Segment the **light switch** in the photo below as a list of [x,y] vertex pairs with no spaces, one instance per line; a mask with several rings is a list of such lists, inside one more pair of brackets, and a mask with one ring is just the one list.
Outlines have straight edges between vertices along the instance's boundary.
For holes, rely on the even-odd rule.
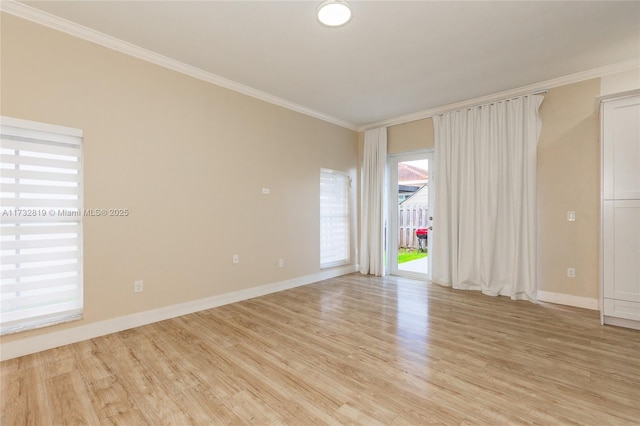
[[268,195],[269,193],[270,195],[270,188],[262,188],[262,194]]
[[567,214],[567,220],[571,222],[575,222],[576,218],[575,215],[575,211],[568,211]]

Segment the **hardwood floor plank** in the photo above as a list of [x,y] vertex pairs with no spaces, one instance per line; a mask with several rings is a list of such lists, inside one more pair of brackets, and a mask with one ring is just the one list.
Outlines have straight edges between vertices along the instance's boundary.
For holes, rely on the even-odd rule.
[[50,402],[52,420],[51,424],[78,425],[99,425],[100,421],[92,404],[90,399],[87,394],[85,386],[80,375],[76,372],[58,374],[54,377],[46,380],[46,384],[49,391],[47,392]]
[[[2,399],[2,411],[0,424],[5,425],[35,425],[52,424],[51,412],[48,401],[46,397],[47,392],[45,386],[44,378],[41,371],[37,368],[28,368],[17,371],[17,374],[4,377],[0,385],[2,388],[0,395]],[[5,362],[15,365],[21,362],[14,360],[10,360]],[[33,359],[37,358],[40,354],[36,354],[27,356]]]
[[78,343],[0,363],[0,401],[2,425],[108,424],[121,425],[253,424],[280,425],[316,424],[411,425],[510,425],[519,424],[640,425],[640,331],[601,325],[595,312],[543,303],[537,304],[485,296],[475,292],[458,291],[398,277],[374,277],[352,274]]
[[136,389],[127,389],[126,384],[119,375],[114,365],[114,361],[109,354],[113,347],[117,342],[117,334],[102,337],[74,344],[77,355],[79,372],[82,376],[95,410],[102,424],[148,424],[146,417],[132,402],[129,392],[136,392]]

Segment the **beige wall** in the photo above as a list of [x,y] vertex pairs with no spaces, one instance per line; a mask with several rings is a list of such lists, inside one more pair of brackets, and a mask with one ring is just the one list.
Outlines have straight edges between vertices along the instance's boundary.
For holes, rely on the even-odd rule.
[[433,118],[424,119],[388,127],[388,154],[394,154],[435,148]]
[[[600,157],[599,120],[595,107],[595,100],[600,90],[600,78],[555,88],[548,92],[540,109],[542,120],[542,131],[538,146],[538,200],[539,290],[591,298],[599,297]],[[566,216],[569,210],[576,211],[576,222],[568,222]],[[567,267],[576,267],[576,278],[567,278]]]
[[[435,145],[434,139],[433,118],[427,118],[397,125],[387,127],[387,148],[388,154],[395,154],[429,149],[433,149]],[[358,153],[360,160],[363,158],[364,138],[364,132],[358,132]]]
[[640,68],[630,70],[601,77],[600,91],[600,95],[609,95],[636,89],[640,89]]
[[[319,273],[319,174],[321,166],[346,171],[356,180],[358,133],[182,75],[3,13],[1,31],[1,111],[2,115],[84,129],[85,208],[128,208],[132,214],[125,218],[84,218],[84,282],[85,320],[2,338],[2,343],[66,328],[312,274]],[[146,289],[140,294],[133,294],[133,280],[144,279]],[[240,264],[232,266],[231,257],[240,254]],[[287,267],[278,269],[277,259],[284,258]],[[261,195],[261,187],[270,187],[271,195]]]

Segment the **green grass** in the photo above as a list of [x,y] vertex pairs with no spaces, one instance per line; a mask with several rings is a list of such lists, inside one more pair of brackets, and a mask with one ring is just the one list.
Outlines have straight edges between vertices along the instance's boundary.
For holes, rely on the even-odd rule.
[[427,251],[423,252],[416,250],[409,250],[405,248],[400,248],[398,251],[398,264],[399,264],[427,257]]

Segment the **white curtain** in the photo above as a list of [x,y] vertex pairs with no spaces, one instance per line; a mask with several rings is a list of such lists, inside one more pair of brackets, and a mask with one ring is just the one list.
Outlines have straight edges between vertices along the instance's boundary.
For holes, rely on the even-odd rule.
[[366,131],[364,137],[364,153],[362,175],[362,199],[360,265],[360,273],[365,274],[372,274],[378,276],[385,276],[384,253],[384,231],[386,214],[385,203],[385,180],[387,149],[387,128],[379,128]]
[[479,290],[488,295],[505,295],[515,299],[535,300],[537,291],[536,274],[536,150],[541,128],[539,109],[544,96],[530,95],[449,113],[434,117],[436,184],[433,231],[433,282],[459,289]]

